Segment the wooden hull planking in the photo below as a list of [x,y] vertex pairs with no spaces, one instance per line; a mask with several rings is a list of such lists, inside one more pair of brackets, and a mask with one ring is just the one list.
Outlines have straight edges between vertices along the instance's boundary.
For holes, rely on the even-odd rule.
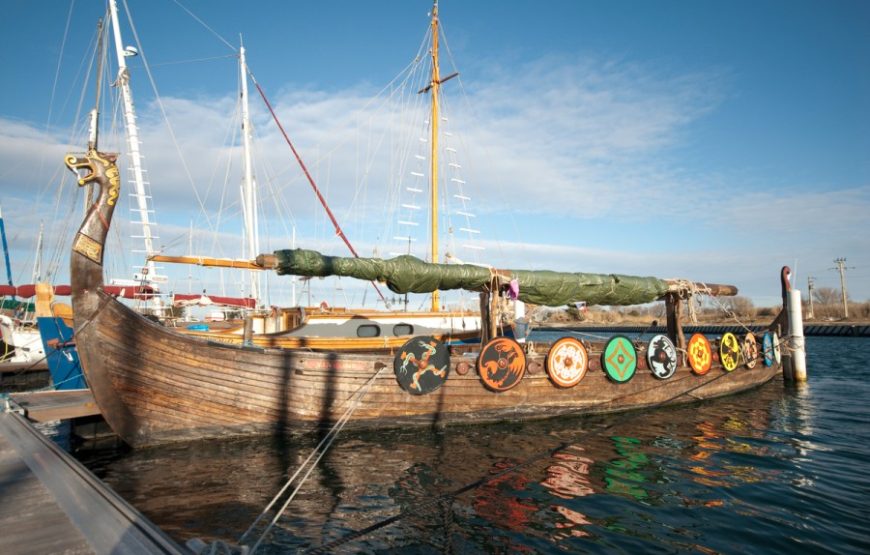
[[[347,426],[377,428],[415,425],[475,424],[487,422],[633,410],[656,405],[690,402],[734,393],[766,383],[780,371],[777,367],[740,368],[728,374],[718,367],[701,377],[682,367],[669,380],[654,379],[641,356],[636,376],[624,385],[608,381],[597,360],[600,350],[592,349],[589,373],[575,388],[557,388],[543,371],[544,353],[528,356],[530,369],[517,387],[499,394],[485,388],[474,370],[463,376],[453,370],[442,387],[429,395],[411,395],[398,386],[393,371],[393,357],[388,354],[327,353],[234,346],[186,336],[147,320],[101,292],[98,310],[78,334],[79,356],[95,397],[108,423],[125,441],[135,446],[201,438],[252,433],[270,433],[330,426],[340,419],[353,397],[377,374],[367,393],[359,401]],[[474,368],[474,355],[452,355],[451,368],[462,361]]]

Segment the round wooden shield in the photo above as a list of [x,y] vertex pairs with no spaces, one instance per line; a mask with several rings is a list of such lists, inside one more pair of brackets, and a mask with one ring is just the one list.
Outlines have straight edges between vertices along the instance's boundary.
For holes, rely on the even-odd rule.
[[769,367],[773,365],[774,361],[774,346],[773,337],[769,331],[764,333],[762,340],[763,361],[764,365]]
[[719,357],[723,367],[727,371],[732,371],[737,368],[740,361],[741,349],[738,338],[732,332],[726,332],[721,339],[719,349]]
[[449,350],[444,344],[430,336],[419,336],[411,339],[404,344],[394,359],[394,370],[397,380],[402,388],[411,394],[420,395],[437,390],[446,380],[449,373]]
[[497,337],[485,344],[478,359],[477,368],[481,379],[486,386],[495,391],[505,391],[514,387],[521,381],[526,369],[526,358],[521,346],[511,338],[503,337]]
[[629,381],[634,376],[637,366],[637,353],[631,341],[628,337],[618,335],[611,338],[606,344],[601,357],[601,363],[608,377],[615,382],[622,383]]
[[650,341],[647,350],[647,360],[650,370],[654,377],[661,379],[667,379],[674,375],[678,365],[677,351],[672,341],[665,335],[656,335]]
[[693,371],[699,375],[704,375],[709,371],[712,365],[712,352],[710,344],[706,337],[699,333],[695,333],[690,339],[687,347],[689,363]]
[[558,386],[567,388],[572,387],[581,381],[585,375],[588,367],[588,356],[586,348],[579,340],[573,337],[563,337],[556,341],[549,350],[546,361],[546,369],[551,380]]
[[743,347],[743,355],[746,367],[750,369],[754,368],[758,361],[758,345],[755,336],[752,332],[748,332],[744,338]]
[[776,364],[781,364],[781,356],[780,341],[777,333],[773,331],[772,335],[773,355]]

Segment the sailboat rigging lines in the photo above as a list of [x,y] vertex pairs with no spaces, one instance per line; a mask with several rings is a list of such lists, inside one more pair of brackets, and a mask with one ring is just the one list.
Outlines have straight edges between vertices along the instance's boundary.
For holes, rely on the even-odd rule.
[[[318,200],[323,207],[334,227],[337,236],[339,236],[354,256],[359,258],[359,256],[342,229],[312,177],[285,130],[262,88],[256,80],[250,70],[247,70],[252,80],[285,140],[301,168],[313,190]],[[374,288],[383,302],[387,304],[388,301],[378,287],[376,283],[371,282]]]

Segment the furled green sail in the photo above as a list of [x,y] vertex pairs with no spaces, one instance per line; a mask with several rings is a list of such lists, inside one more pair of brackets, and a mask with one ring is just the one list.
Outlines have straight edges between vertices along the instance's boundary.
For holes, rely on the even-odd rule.
[[462,289],[476,291],[488,290],[494,281],[499,287],[508,285],[513,279],[519,283],[519,300],[537,305],[558,306],[583,301],[591,305],[626,305],[646,303],[660,298],[669,289],[664,281],[654,277],[641,277],[612,274],[570,273],[549,271],[499,270],[465,264],[452,265],[427,263],[413,256],[405,255],[390,259],[336,257],[323,255],[315,251],[302,249],[275,250],[277,262],[275,269],[278,274],[315,277],[342,276],[385,283],[394,293],[426,293],[438,290]]

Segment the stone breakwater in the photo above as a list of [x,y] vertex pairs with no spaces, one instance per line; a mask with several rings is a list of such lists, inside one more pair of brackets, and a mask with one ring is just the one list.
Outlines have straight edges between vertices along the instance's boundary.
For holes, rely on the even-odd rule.
[[[857,324],[841,324],[804,324],[804,336],[870,337],[870,324],[865,323]],[[577,332],[588,332],[663,333],[667,331],[665,326],[648,326],[615,324],[599,325],[579,324],[575,326],[548,326],[539,328],[549,331],[566,330]],[[747,330],[742,326],[727,324],[719,324],[715,325],[684,325],[683,329],[685,334],[699,333],[716,335],[728,332],[737,333],[743,333]],[[768,326],[760,325],[747,325],[748,329],[755,333],[763,333]]]

